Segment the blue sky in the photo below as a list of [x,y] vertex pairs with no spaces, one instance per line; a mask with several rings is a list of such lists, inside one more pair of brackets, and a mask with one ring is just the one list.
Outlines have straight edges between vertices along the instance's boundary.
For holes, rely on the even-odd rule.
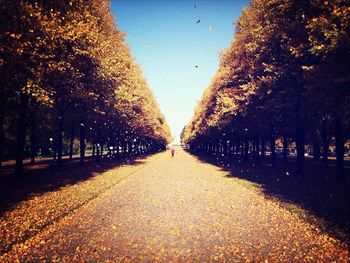
[[137,62],[143,69],[145,78],[153,91],[171,129],[172,135],[178,137],[182,129],[192,117],[194,108],[209,84],[212,77],[218,69],[219,57],[220,52],[229,45],[233,37],[235,22],[241,13],[243,7],[249,5],[249,0],[213,1],[190,1],[180,0],[176,1],[118,0],[112,0],[112,11],[116,17],[118,28],[125,32],[127,36],[127,42],[131,47],[131,51]]

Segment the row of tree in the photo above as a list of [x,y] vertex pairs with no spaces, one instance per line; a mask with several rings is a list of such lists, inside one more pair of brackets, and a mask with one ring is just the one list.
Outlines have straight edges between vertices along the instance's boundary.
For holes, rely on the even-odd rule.
[[297,155],[297,167],[299,172],[303,171],[305,145],[313,145],[314,157],[319,158],[321,149],[325,164],[327,164],[330,141],[335,140],[337,163],[337,176],[339,180],[344,180],[344,145],[350,134],[350,5],[348,0],[334,0],[330,1],[318,0],[299,1],[293,0],[255,0],[244,10],[237,23],[233,41],[221,56],[220,67],[196,108],[193,118],[183,131],[182,140],[194,149],[207,151],[240,152],[246,157],[250,153],[259,159],[264,153],[265,141],[270,141],[271,160],[274,167],[276,160],[275,144],[278,137],[283,140],[285,160],[290,143],[295,142]]
[[164,148],[170,138],[169,128],[147,83],[140,68],[135,62],[126,43],[124,34],[117,28],[110,10],[110,2],[102,0],[88,0],[8,1],[0,1],[0,128],[0,160],[16,157],[16,175],[23,175],[23,159],[31,155],[33,160],[38,151],[45,151],[49,149],[57,154],[57,168],[61,168],[64,143],[69,144],[71,156],[73,151],[73,143],[76,138],[80,141],[80,157],[83,164],[86,143],[93,144],[99,161],[102,146],[107,144],[110,150],[134,153],[158,150]]

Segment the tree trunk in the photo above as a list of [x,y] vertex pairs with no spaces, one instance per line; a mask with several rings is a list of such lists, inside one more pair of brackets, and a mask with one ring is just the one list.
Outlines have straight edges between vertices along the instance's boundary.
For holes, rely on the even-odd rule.
[[34,164],[35,163],[36,151],[36,143],[35,128],[35,124],[34,119],[31,123],[31,132],[30,136],[31,146],[31,164]]
[[57,157],[57,140],[56,137],[52,143],[53,151],[53,161],[56,161]]
[[237,157],[239,154],[240,144],[240,140],[238,139],[236,139],[235,148],[235,153]]
[[328,167],[328,159],[329,143],[328,134],[327,125],[327,121],[325,120],[323,120],[322,125],[322,144],[323,150],[322,155],[323,163],[325,167]]
[[113,139],[112,144],[113,149],[112,150],[112,155],[114,156],[116,153],[116,143],[115,139]]
[[305,156],[305,129],[303,121],[298,117],[297,119],[296,128],[296,138],[297,158],[297,172],[302,173],[303,173],[304,159],[305,159],[304,154]]
[[108,147],[106,142],[105,141],[101,141],[101,157],[103,157],[106,151],[106,154],[108,154],[107,150],[108,152]]
[[223,154],[226,156],[228,152],[228,150],[227,141],[225,140],[223,144]]
[[342,123],[341,118],[340,116],[336,116],[335,123],[335,131],[336,151],[336,158],[337,176],[337,180],[339,181],[343,181],[345,180],[344,171],[344,139]]
[[96,160],[97,164],[100,164],[102,151],[103,147],[102,149],[101,138],[100,138],[101,136],[100,127],[99,125],[97,129],[96,148]]
[[112,154],[112,149],[111,148],[112,144],[109,140],[107,143],[107,156],[111,156]]
[[260,149],[259,136],[257,135],[255,140],[256,152],[256,163],[259,164],[260,164],[260,158],[261,160],[260,153]]
[[128,155],[131,156],[133,155],[133,146],[131,141],[129,141],[128,144]]
[[99,143],[97,143],[96,148],[96,153],[95,157],[97,157],[95,159],[98,165],[99,163],[100,165],[100,158],[101,160],[100,153],[100,147]]
[[286,135],[284,135],[283,140],[283,161],[286,162],[288,161],[288,139]]
[[92,149],[92,156],[95,157],[96,153],[96,149],[95,142],[93,142]]
[[248,155],[249,145],[249,141],[247,136],[245,136],[244,143],[244,160],[245,162],[248,161]]
[[62,166],[62,162],[63,146],[63,136],[64,118],[64,111],[62,107],[62,105],[60,109],[59,108],[58,125],[57,144],[57,170],[60,171]]
[[318,142],[314,142],[313,145],[313,158],[316,162],[317,161],[320,159],[320,146]]
[[27,119],[26,112],[28,104],[28,98],[26,95],[22,94],[21,96],[20,105],[19,104],[20,110],[18,124],[17,136],[16,155],[16,163],[15,170],[16,176],[21,177],[23,176],[23,167],[24,151],[25,141],[27,126]]
[[126,153],[127,147],[126,142],[124,139],[122,147],[123,151],[123,156],[126,157],[127,155],[127,151]]
[[69,159],[72,159],[73,157],[73,151],[74,135],[74,122],[72,122],[71,130],[70,139],[70,148]]
[[[140,148],[141,150],[140,142],[136,141],[134,144],[134,154],[137,156],[141,155],[140,154]],[[163,148],[162,149],[163,151]]]
[[108,146],[109,155],[111,156],[115,154],[115,138],[113,132],[110,132],[110,138],[109,142],[110,142]]
[[80,125],[80,129],[79,133],[80,137],[80,164],[82,165],[84,164],[85,156],[85,126],[83,122],[81,122]]
[[276,140],[274,132],[274,128],[275,127],[271,126],[270,142],[271,158],[271,163],[272,167],[276,167],[276,159],[275,144],[275,140]]
[[253,159],[254,161],[256,158],[256,142],[255,137],[252,141],[252,152],[251,150]]
[[266,155],[266,149],[265,140],[264,136],[262,136],[261,141],[261,159],[264,160]]
[[117,140],[116,145],[117,149],[116,147],[116,156],[118,156],[119,158],[120,148],[120,144],[119,140]]
[[3,125],[4,119],[2,115],[0,115],[0,170],[2,166],[3,155],[1,154],[3,154],[3,150],[4,136],[4,129]]

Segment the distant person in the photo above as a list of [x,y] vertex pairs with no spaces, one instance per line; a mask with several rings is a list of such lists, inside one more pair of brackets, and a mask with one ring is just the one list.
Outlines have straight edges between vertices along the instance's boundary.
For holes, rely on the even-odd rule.
[[171,154],[173,158],[175,154],[175,149],[173,148],[171,148]]

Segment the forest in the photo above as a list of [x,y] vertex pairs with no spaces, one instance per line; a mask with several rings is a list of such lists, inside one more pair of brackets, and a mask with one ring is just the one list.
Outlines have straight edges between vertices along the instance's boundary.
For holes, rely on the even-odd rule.
[[53,157],[56,169],[60,171],[63,155],[72,156],[79,153],[81,165],[84,163],[85,153],[89,150],[99,163],[103,153],[112,158],[117,158],[122,155],[135,155],[156,152],[165,148],[170,139],[170,130],[140,67],[136,63],[125,40],[125,34],[119,30],[110,9],[110,3],[102,0],[54,1],[6,1],[0,1],[0,105],[0,166],[4,161],[16,159],[15,172],[18,177],[23,176],[23,160],[29,158],[33,164],[37,157]]
[[257,164],[268,155],[272,166],[276,167],[276,157],[281,156],[285,162],[291,155],[296,155],[296,170],[299,175],[303,173],[305,156],[312,155],[315,160],[321,160],[327,167],[331,155],[336,157],[337,180],[341,181],[345,180],[344,169],[344,155],[349,155],[350,117],[350,8],[348,0],[321,1],[319,0],[305,1],[288,0],[284,1],[271,1],[257,0],[251,2],[250,6],[244,9],[236,24],[235,32],[230,46],[221,53],[220,66],[197,106],[192,119],[182,132],[182,141],[190,147],[191,151],[235,156],[244,162],[251,158]]

